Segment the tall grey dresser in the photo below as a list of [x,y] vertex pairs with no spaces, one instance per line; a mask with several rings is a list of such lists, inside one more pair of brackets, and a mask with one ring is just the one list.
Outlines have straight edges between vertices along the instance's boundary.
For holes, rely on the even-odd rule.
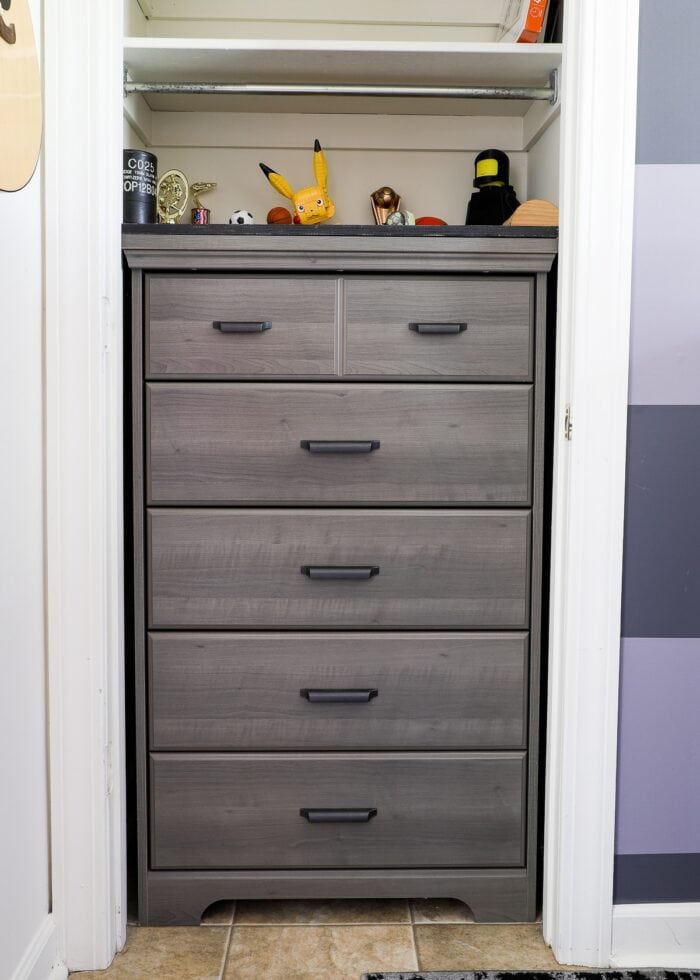
[[194,923],[209,904],[223,898],[452,897],[466,901],[479,921],[531,920],[536,902],[540,664],[542,591],[547,276],[558,244],[552,230],[452,229],[198,229],[149,226],[125,229],[132,327],[134,630],[139,913],[142,924]]

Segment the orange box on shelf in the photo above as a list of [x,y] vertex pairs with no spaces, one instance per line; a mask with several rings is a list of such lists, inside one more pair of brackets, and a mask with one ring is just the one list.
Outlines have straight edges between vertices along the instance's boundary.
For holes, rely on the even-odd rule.
[[511,0],[501,26],[500,41],[508,42],[535,43],[543,36],[549,0]]

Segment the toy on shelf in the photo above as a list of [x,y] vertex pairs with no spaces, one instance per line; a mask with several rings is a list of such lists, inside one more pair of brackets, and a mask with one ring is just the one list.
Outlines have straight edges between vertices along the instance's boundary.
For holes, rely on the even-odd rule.
[[441,218],[430,216],[425,216],[416,219],[415,224],[419,226],[446,226],[447,222]]
[[305,187],[295,192],[285,178],[265,164],[260,163],[260,168],[274,188],[293,203],[294,209],[293,223],[297,224],[310,225],[321,223],[333,217],[335,213],[335,206],[328,194],[327,186],[328,170],[325,158],[319,141],[316,139],[314,146],[314,158],[313,163],[316,185]]
[[124,149],[123,154],[123,223],[148,224],[157,222],[157,158],[146,150]]
[[292,216],[290,211],[282,206],[271,208],[267,215],[267,224],[277,224],[288,225],[292,224]]
[[196,225],[210,225],[211,211],[202,205],[200,195],[211,192],[218,186],[216,182],[196,182],[191,185],[191,190],[194,201],[194,206],[191,211],[191,224]]
[[477,156],[475,162],[475,178],[472,184],[477,188],[477,192],[473,194],[469,203],[466,218],[466,225],[502,225],[520,205],[513,188],[509,183],[509,158],[504,152],[494,149],[484,151]]
[[389,214],[384,223],[387,226],[409,226],[416,224],[415,214],[407,210],[399,210]]
[[378,189],[370,194],[370,200],[376,225],[383,225],[388,223],[388,218],[393,214],[399,211],[401,203],[401,196],[391,187],[385,186]]
[[536,226],[555,227],[559,225],[559,211],[557,206],[545,200],[537,199],[532,199],[523,203],[503,224],[509,226],[520,227],[527,226],[531,227]]
[[229,220],[229,224],[234,225],[251,225],[255,224],[255,220],[253,214],[246,210],[234,210]]
[[158,215],[160,223],[173,224],[179,224],[180,220],[186,209],[189,196],[189,183],[183,172],[176,170],[170,170],[163,175],[158,182],[157,191]]

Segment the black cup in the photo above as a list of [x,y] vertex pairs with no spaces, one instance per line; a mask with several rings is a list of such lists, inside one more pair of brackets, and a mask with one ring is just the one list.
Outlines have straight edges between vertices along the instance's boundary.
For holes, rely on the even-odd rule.
[[123,222],[129,224],[140,224],[157,223],[157,158],[146,150],[127,149],[123,150]]

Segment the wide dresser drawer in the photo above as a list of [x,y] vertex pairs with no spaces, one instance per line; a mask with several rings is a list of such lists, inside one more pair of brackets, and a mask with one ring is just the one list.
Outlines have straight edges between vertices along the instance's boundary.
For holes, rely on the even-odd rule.
[[279,628],[378,627],[526,628],[528,624],[530,512],[519,510],[383,510],[179,509],[148,510],[150,628],[269,627]]
[[151,748],[155,750],[266,751],[282,750],[453,749],[520,749],[525,747],[528,633],[275,633],[152,633],[149,637]]
[[156,869],[443,867],[515,867],[524,864],[525,753],[471,753],[257,754],[152,755],[151,866]]
[[150,275],[147,280],[147,304],[145,373],[150,378],[179,376],[220,377],[282,377],[300,374],[334,376],[335,280],[329,277],[314,277]]
[[152,383],[147,386],[147,451],[149,498],[151,504],[329,504],[503,504],[527,506],[530,498],[531,385],[323,384]]
[[382,376],[443,379],[522,381],[532,380],[533,352],[533,282],[530,278],[466,277],[393,277],[349,278],[346,284],[346,340],[344,358],[346,376]]

